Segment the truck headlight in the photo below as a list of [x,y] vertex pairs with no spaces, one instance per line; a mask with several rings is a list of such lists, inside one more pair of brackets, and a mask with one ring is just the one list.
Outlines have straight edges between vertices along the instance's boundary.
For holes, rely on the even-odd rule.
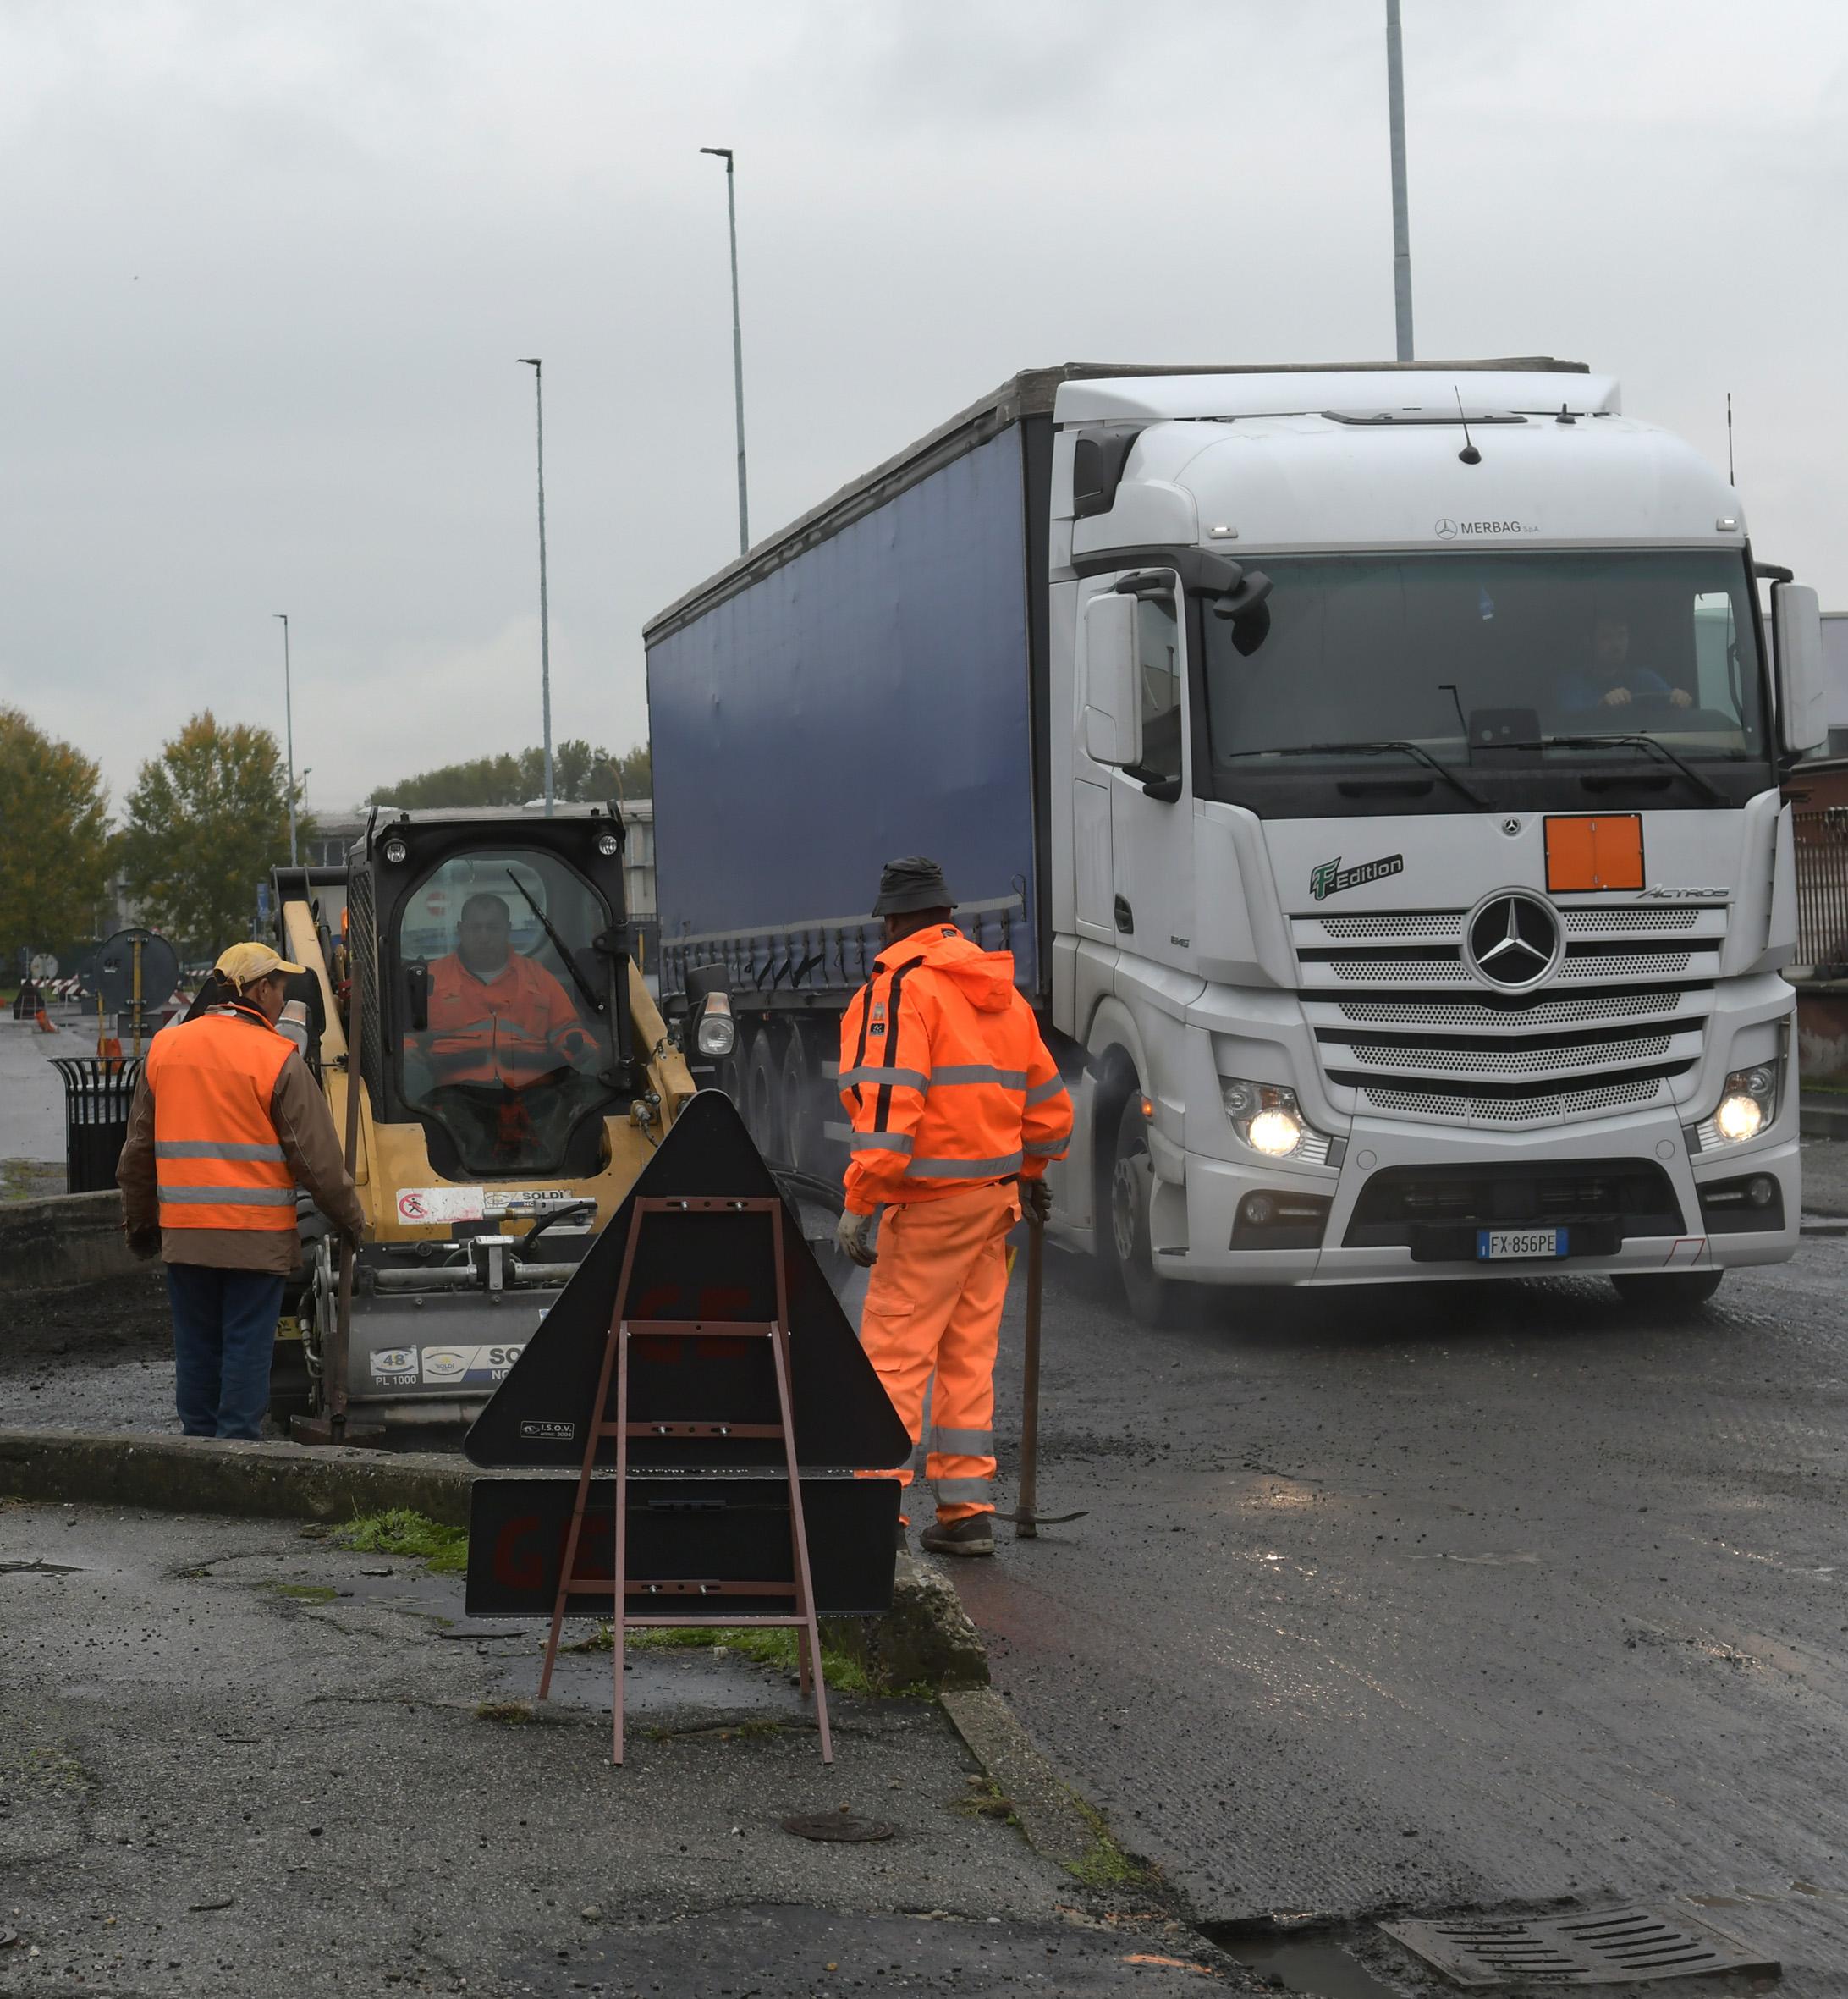
[[716,991],[708,994],[702,1006],[696,1033],[696,1046],[700,1055],[717,1059],[731,1055],[736,1044],[736,1029],[728,994]]
[[1774,1119],[1777,1105],[1779,1064],[1766,1063],[1728,1074],[1715,1114],[1697,1128],[1702,1152],[1753,1139]]
[[1222,1079],[1222,1095],[1225,1110],[1240,1139],[1252,1149],[1271,1158],[1295,1159],[1309,1163],[1326,1163],[1330,1144],[1328,1137],[1312,1129],[1304,1119],[1293,1088],[1238,1079]]

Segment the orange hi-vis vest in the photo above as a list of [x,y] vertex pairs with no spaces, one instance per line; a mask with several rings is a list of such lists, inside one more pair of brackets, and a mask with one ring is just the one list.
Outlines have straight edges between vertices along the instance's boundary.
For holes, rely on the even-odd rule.
[[296,1187],[271,1116],[271,1101],[282,1067],[294,1050],[289,1041],[247,1010],[223,1008],[161,1030],[151,1043],[144,1075],[154,1102],[154,1143],[160,1225],[165,1230],[296,1230]]
[[514,952],[498,974],[486,980],[468,971],[454,953],[431,965],[428,1011],[430,1057],[437,1082],[496,1084],[519,1090],[558,1070],[594,1044],[563,985],[543,966]]
[[984,952],[950,926],[940,926],[910,934],[880,954],[873,978],[855,995],[843,1018],[839,1084],[851,1126],[845,1192],[848,1209],[866,1214],[882,1203],[927,1201],[1012,1176],[1040,1178],[1050,1159],[1064,1157],[1072,1126],[1071,1101],[1026,1000],[1015,988],[1011,952]]

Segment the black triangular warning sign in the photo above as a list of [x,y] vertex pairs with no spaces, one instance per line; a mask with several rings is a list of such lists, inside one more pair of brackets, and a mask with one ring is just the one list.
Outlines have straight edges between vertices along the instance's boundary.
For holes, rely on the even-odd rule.
[[[582,1465],[596,1396],[636,1199],[696,1197],[778,1199],[774,1213],[644,1213],[625,1313],[630,1320],[767,1321],[775,1317],[776,1276],[773,1228],[781,1228],[789,1307],[790,1390],[797,1462],[803,1466],[888,1469],[906,1462],[912,1443],[729,1097],[706,1090],[687,1104],[467,1435],[465,1454],[481,1468],[577,1468]],[[778,1408],[769,1344],[689,1335],[634,1341],[629,1385],[630,1421],[776,1425]],[[631,1438],[630,1465],[729,1468],[783,1463],[779,1437]],[[614,1440],[607,1439],[598,1462],[613,1465]]]

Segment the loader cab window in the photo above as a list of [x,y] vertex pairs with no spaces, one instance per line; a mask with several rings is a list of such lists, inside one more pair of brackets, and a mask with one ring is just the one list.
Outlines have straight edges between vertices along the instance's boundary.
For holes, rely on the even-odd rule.
[[534,851],[475,853],[443,862],[402,904],[397,942],[402,988],[396,1023],[399,1083],[407,1105],[426,1122],[434,1166],[487,1179],[526,1174],[595,1171],[602,1162],[602,1121],[615,1104],[610,1084],[609,961],[591,947],[612,921],[602,898],[558,857]]

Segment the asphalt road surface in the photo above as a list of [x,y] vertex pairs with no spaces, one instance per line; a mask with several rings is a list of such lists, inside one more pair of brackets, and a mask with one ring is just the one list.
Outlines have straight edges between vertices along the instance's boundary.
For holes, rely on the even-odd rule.
[[[1719,1926],[1782,1953],[1790,1996],[1848,1991],[1847,1560],[1842,1552],[1848,1237],[1808,1237],[1791,1266],[1730,1276],[1712,1306],[1658,1319],[1639,1316],[1599,1280],[1222,1297],[1213,1319],[1165,1333],[1137,1330],[1081,1264],[1049,1254],[1040,1507],[1090,1515],[956,1574],[1019,1718],[1108,1815],[1125,1845],[1158,1863],[1204,1924],[1499,1906],[1550,1897],[1704,1896]],[[1020,1299],[1014,1297],[1002,1360],[1004,1432],[1018,1410]]]

